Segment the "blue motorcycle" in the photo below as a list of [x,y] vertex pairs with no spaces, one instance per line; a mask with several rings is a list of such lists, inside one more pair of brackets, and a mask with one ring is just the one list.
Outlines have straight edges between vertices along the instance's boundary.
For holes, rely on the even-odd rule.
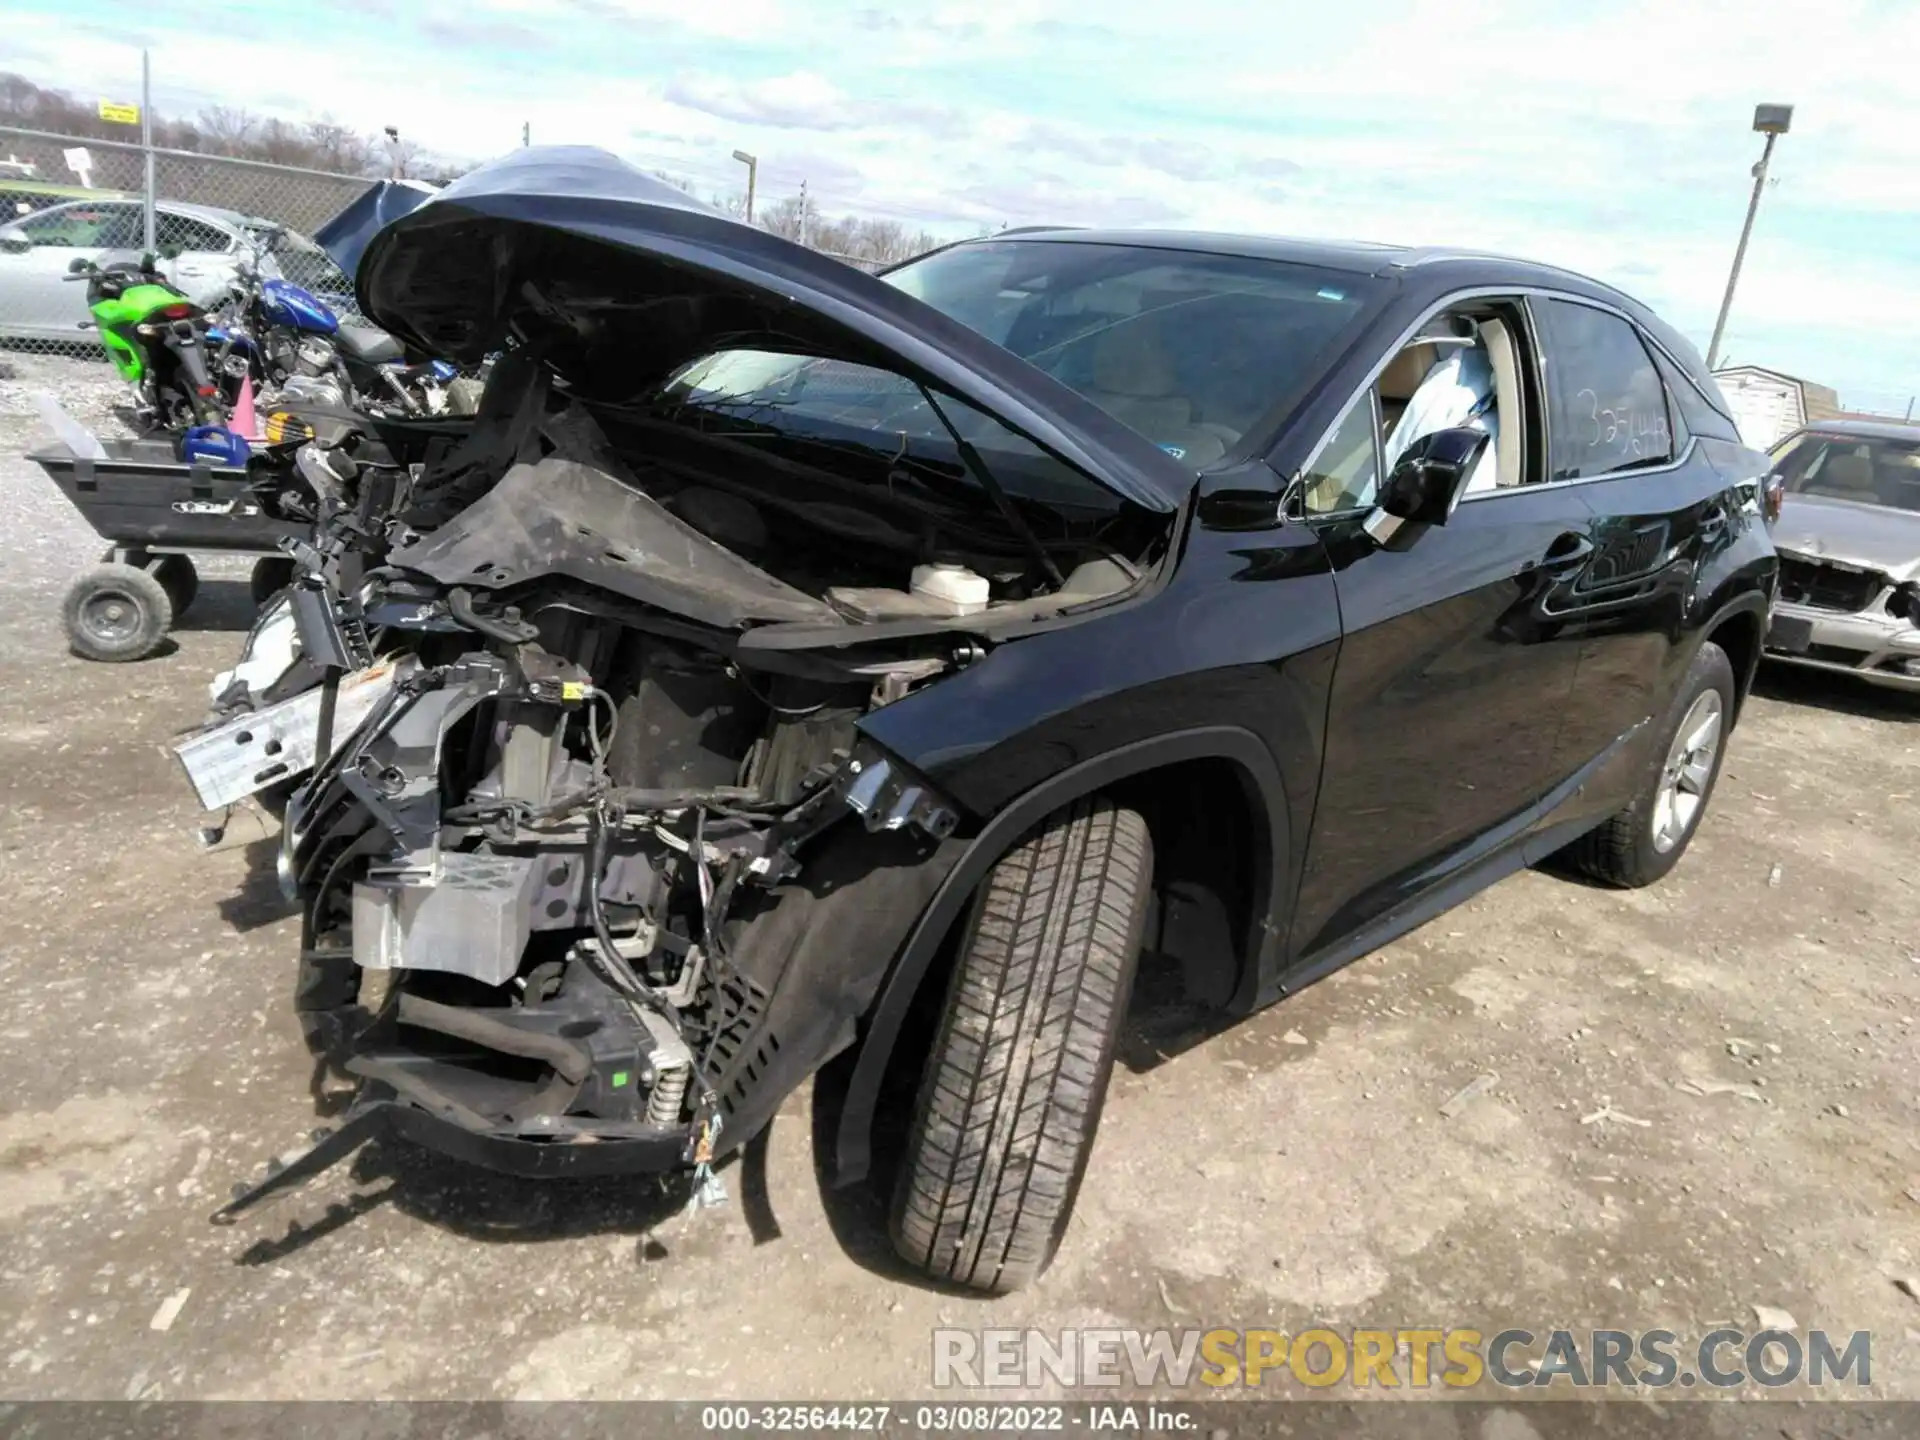
[[343,322],[320,297],[281,276],[266,273],[274,231],[258,238],[252,260],[239,265],[231,299],[216,309],[208,335],[210,348],[232,398],[241,376],[250,374],[261,398],[407,416],[469,415],[477,405],[480,382],[441,360],[410,361],[392,335],[369,325]]

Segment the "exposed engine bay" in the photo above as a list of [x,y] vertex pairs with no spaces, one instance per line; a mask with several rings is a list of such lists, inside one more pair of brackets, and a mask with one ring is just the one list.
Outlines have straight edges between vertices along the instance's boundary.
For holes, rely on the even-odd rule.
[[[408,465],[350,432],[317,437],[299,456],[319,510],[313,543],[295,545],[296,578],[219,683],[209,726],[177,748],[209,807],[276,790],[286,798],[279,878],[304,911],[297,1003],[312,1045],[362,1084],[352,1121],[229,1209],[346,1154],[376,1116],[520,1147],[516,1165],[547,1173],[526,1147],[568,1148],[589,1167],[657,1168],[710,1162],[744,1110],[753,1124],[779,1054],[810,1067],[840,1046],[971,822],[952,801],[859,733],[859,720],[969,665],[1025,626],[1120,600],[1142,587],[1166,546],[1167,519],[1112,506],[1088,519],[1016,498],[960,466],[766,436],[694,406],[587,407],[521,354],[496,367],[472,430]],[[804,970],[858,950],[820,995]]]

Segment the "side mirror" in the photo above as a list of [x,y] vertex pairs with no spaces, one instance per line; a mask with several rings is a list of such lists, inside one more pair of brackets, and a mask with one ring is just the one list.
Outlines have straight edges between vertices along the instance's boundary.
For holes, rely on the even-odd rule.
[[25,253],[31,250],[33,242],[26,236],[16,231],[0,231],[0,251],[16,254]]
[[1487,433],[1466,426],[1437,431],[1418,438],[1401,454],[1380,490],[1376,504],[1363,523],[1364,530],[1383,547],[1398,538],[1409,542],[1418,531],[1402,536],[1403,528],[1445,524],[1455,509],[1489,440]]

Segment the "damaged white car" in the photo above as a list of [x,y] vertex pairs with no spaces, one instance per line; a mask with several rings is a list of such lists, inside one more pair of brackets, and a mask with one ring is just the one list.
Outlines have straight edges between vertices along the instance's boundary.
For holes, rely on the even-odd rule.
[[1920,424],[1834,420],[1802,429],[1775,448],[1773,460],[1786,491],[1774,537],[1780,556],[1779,601],[1765,642],[1768,659],[1853,675],[1877,685],[1920,692]]

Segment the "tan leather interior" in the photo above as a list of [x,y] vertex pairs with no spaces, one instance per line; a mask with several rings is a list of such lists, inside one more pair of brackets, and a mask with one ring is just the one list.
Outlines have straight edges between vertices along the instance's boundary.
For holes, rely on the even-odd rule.
[[1417,344],[1404,347],[1384,369],[1378,382],[1382,398],[1404,403],[1410,399],[1440,357],[1439,347],[1429,344]]
[[1441,356],[1439,347],[1427,344],[1405,346],[1384,369],[1377,383],[1381,404],[1383,434],[1390,434],[1414,393]]
[[1122,319],[1098,333],[1090,343],[1091,381],[1087,396],[1124,424],[1158,443],[1179,447],[1181,462],[1196,468],[1217,461],[1239,437],[1235,431],[1197,420],[1190,401],[1179,393],[1179,380],[1169,360],[1170,349],[1163,327],[1171,322],[1166,314],[1151,311],[1134,318]]
[[1094,338],[1090,353],[1093,388],[1110,394],[1138,398],[1159,398],[1171,395],[1177,383],[1159,333],[1160,318],[1151,314],[1112,322]]
[[1877,494],[1873,464],[1869,456],[1858,452],[1830,452],[1809,489],[1838,496],[1858,495],[1863,498],[1875,498]]
[[1495,459],[1497,487],[1519,486],[1523,480],[1523,419],[1517,350],[1506,323],[1492,318],[1479,322],[1480,338],[1487,349],[1494,375],[1496,413],[1498,428]]

